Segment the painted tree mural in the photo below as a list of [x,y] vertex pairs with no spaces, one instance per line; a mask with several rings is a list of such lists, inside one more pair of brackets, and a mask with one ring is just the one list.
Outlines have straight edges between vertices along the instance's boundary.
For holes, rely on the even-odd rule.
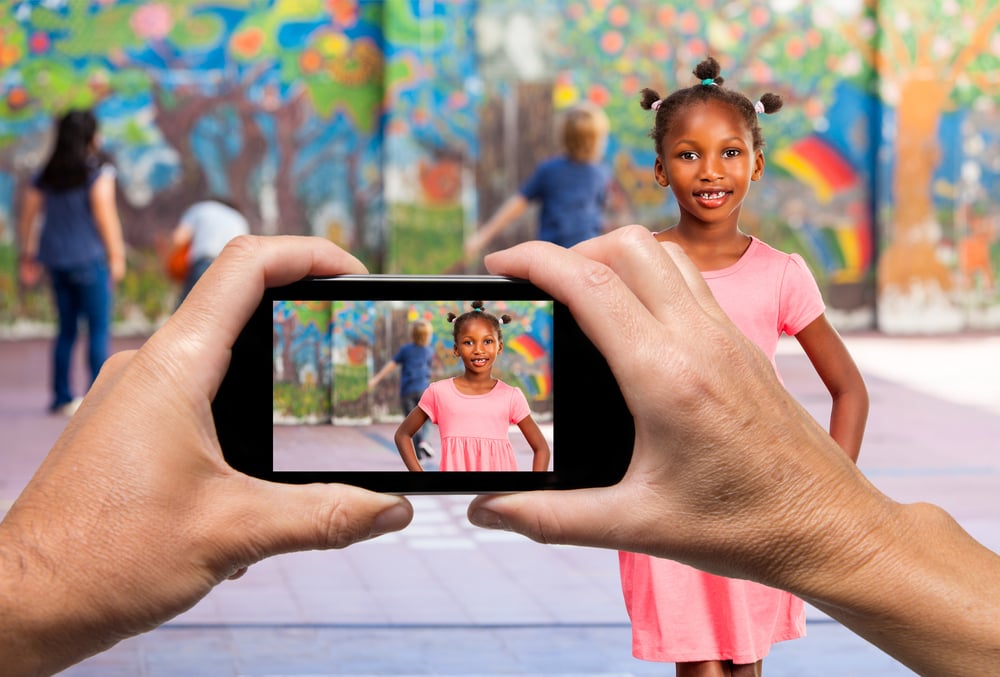
[[417,3],[398,0],[387,4],[386,25],[387,51],[386,91],[387,109],[385,132],[386,153],[393,160],[386,170],[386,237],[383,270],[411,274],[443,272],[460,260],[468,218],[468,195],[475,190],[466,171],[478,153],[475,135],[480,85],[473,46],[472,21],[477,2]]
[[[880,94],[893,109],[891,135],[885,141],[891,153],[891,199],[886,202],[886,245],[879,262],[880,326],[890,331],[950,331],[964,326],[958,282],[963,271],[948,260],[964,248],[985,273],[988,282],[993,278],[989,249],[996,240],[997,215],[968,219],[965,232],[959,232],[956,220],[971,211],[971,205],[963,203],[961,187],[964,172],[977,169],[958,158],[957,167],[941,167],[946,151],[941,145],[942,118],[953,111],[987,107],[993,110],[1000,96],[1000,5],[988,0],[961,2],[953,0],[940,3],[888,2],[879,13],[881,37],[878,52],[861,42],[857,47],[879,64]],[[968,270],[970,261],[958,261]]]

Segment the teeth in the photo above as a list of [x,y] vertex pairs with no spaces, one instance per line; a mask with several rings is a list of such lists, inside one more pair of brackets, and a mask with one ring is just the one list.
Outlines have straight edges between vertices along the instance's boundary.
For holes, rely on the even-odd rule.
[[698,193],[699,197],[706,199],[717,199],[722,198],[725,194],[725,192],[717,192],[713,193]]

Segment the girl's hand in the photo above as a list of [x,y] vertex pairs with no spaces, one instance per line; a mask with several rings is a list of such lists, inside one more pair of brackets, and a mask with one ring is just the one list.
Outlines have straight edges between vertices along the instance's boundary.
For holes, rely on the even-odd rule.
[[137,352],[113,355],[57,443],[0,525],[0,665],[11,674],[53,673],[128,636],[147,631],[191,607],[216,585],[267,556],[297,550],[341,547],[404,527],[412,518],[412,507],[405,499],[340,485],[276,485],[237,473],[223,461],[210,406],[229,364],[231,346],[260,300],[265,287],[290,283],[306,276],[366,272],[361,263],[323,238],[243,237],[232,240],[179,310]]

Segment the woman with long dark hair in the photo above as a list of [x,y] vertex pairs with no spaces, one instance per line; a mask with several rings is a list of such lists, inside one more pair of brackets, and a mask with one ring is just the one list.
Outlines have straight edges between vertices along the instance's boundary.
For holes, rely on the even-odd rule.
[[[42,267],[48,272],[58,314],[58,330],[53,353],[53,398],[49,409],[54,413],[72,414],[79,402],[72,394],[69,379],[71,355],[77,336],[79,320],[83,316],[88,326],[88,361],[93,381],[109,353],[113,284],[122,280],[125,272],[125,250],[121,225],[115,202],[115,171],[108,156],[99,150],[97,118],[90,110],[72,110],[57,119],[54,148],[46,164],[34,177],[24,196],[19,219],[20,253],[19,275],[23,284],[32,285],[39,280]],[[41,220],[41,229],[36,238],[36,223]]]

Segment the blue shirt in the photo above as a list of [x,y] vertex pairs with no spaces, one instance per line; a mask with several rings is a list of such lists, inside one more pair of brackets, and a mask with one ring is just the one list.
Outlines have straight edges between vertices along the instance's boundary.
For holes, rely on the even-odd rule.
[[31,184],[42,193],[44,201],[43,223],[39,243],[38,260],[50,269],[66,269],[97,262],[106,261],[107,254],[94,217],[90,197],[92,185],[106,172],[115,173],[110,164],[92,168],[84,185],[66,190],[56,191],[39,185],[37,175]]
[[393,358],[393,362],[399,364],[401,369],[400,394],[421,393],[429,386],[432,359],[434,352],[430,345],[424,346],[411,343],[401,347]]
[[540,202],[538,239],[568,247],[601,234],[603,227],[603,215],[610,175],[608,168],[602,164],[574,162],[563,155],[540,163],[533,174],[522,186],[519,191],[526,200]]

